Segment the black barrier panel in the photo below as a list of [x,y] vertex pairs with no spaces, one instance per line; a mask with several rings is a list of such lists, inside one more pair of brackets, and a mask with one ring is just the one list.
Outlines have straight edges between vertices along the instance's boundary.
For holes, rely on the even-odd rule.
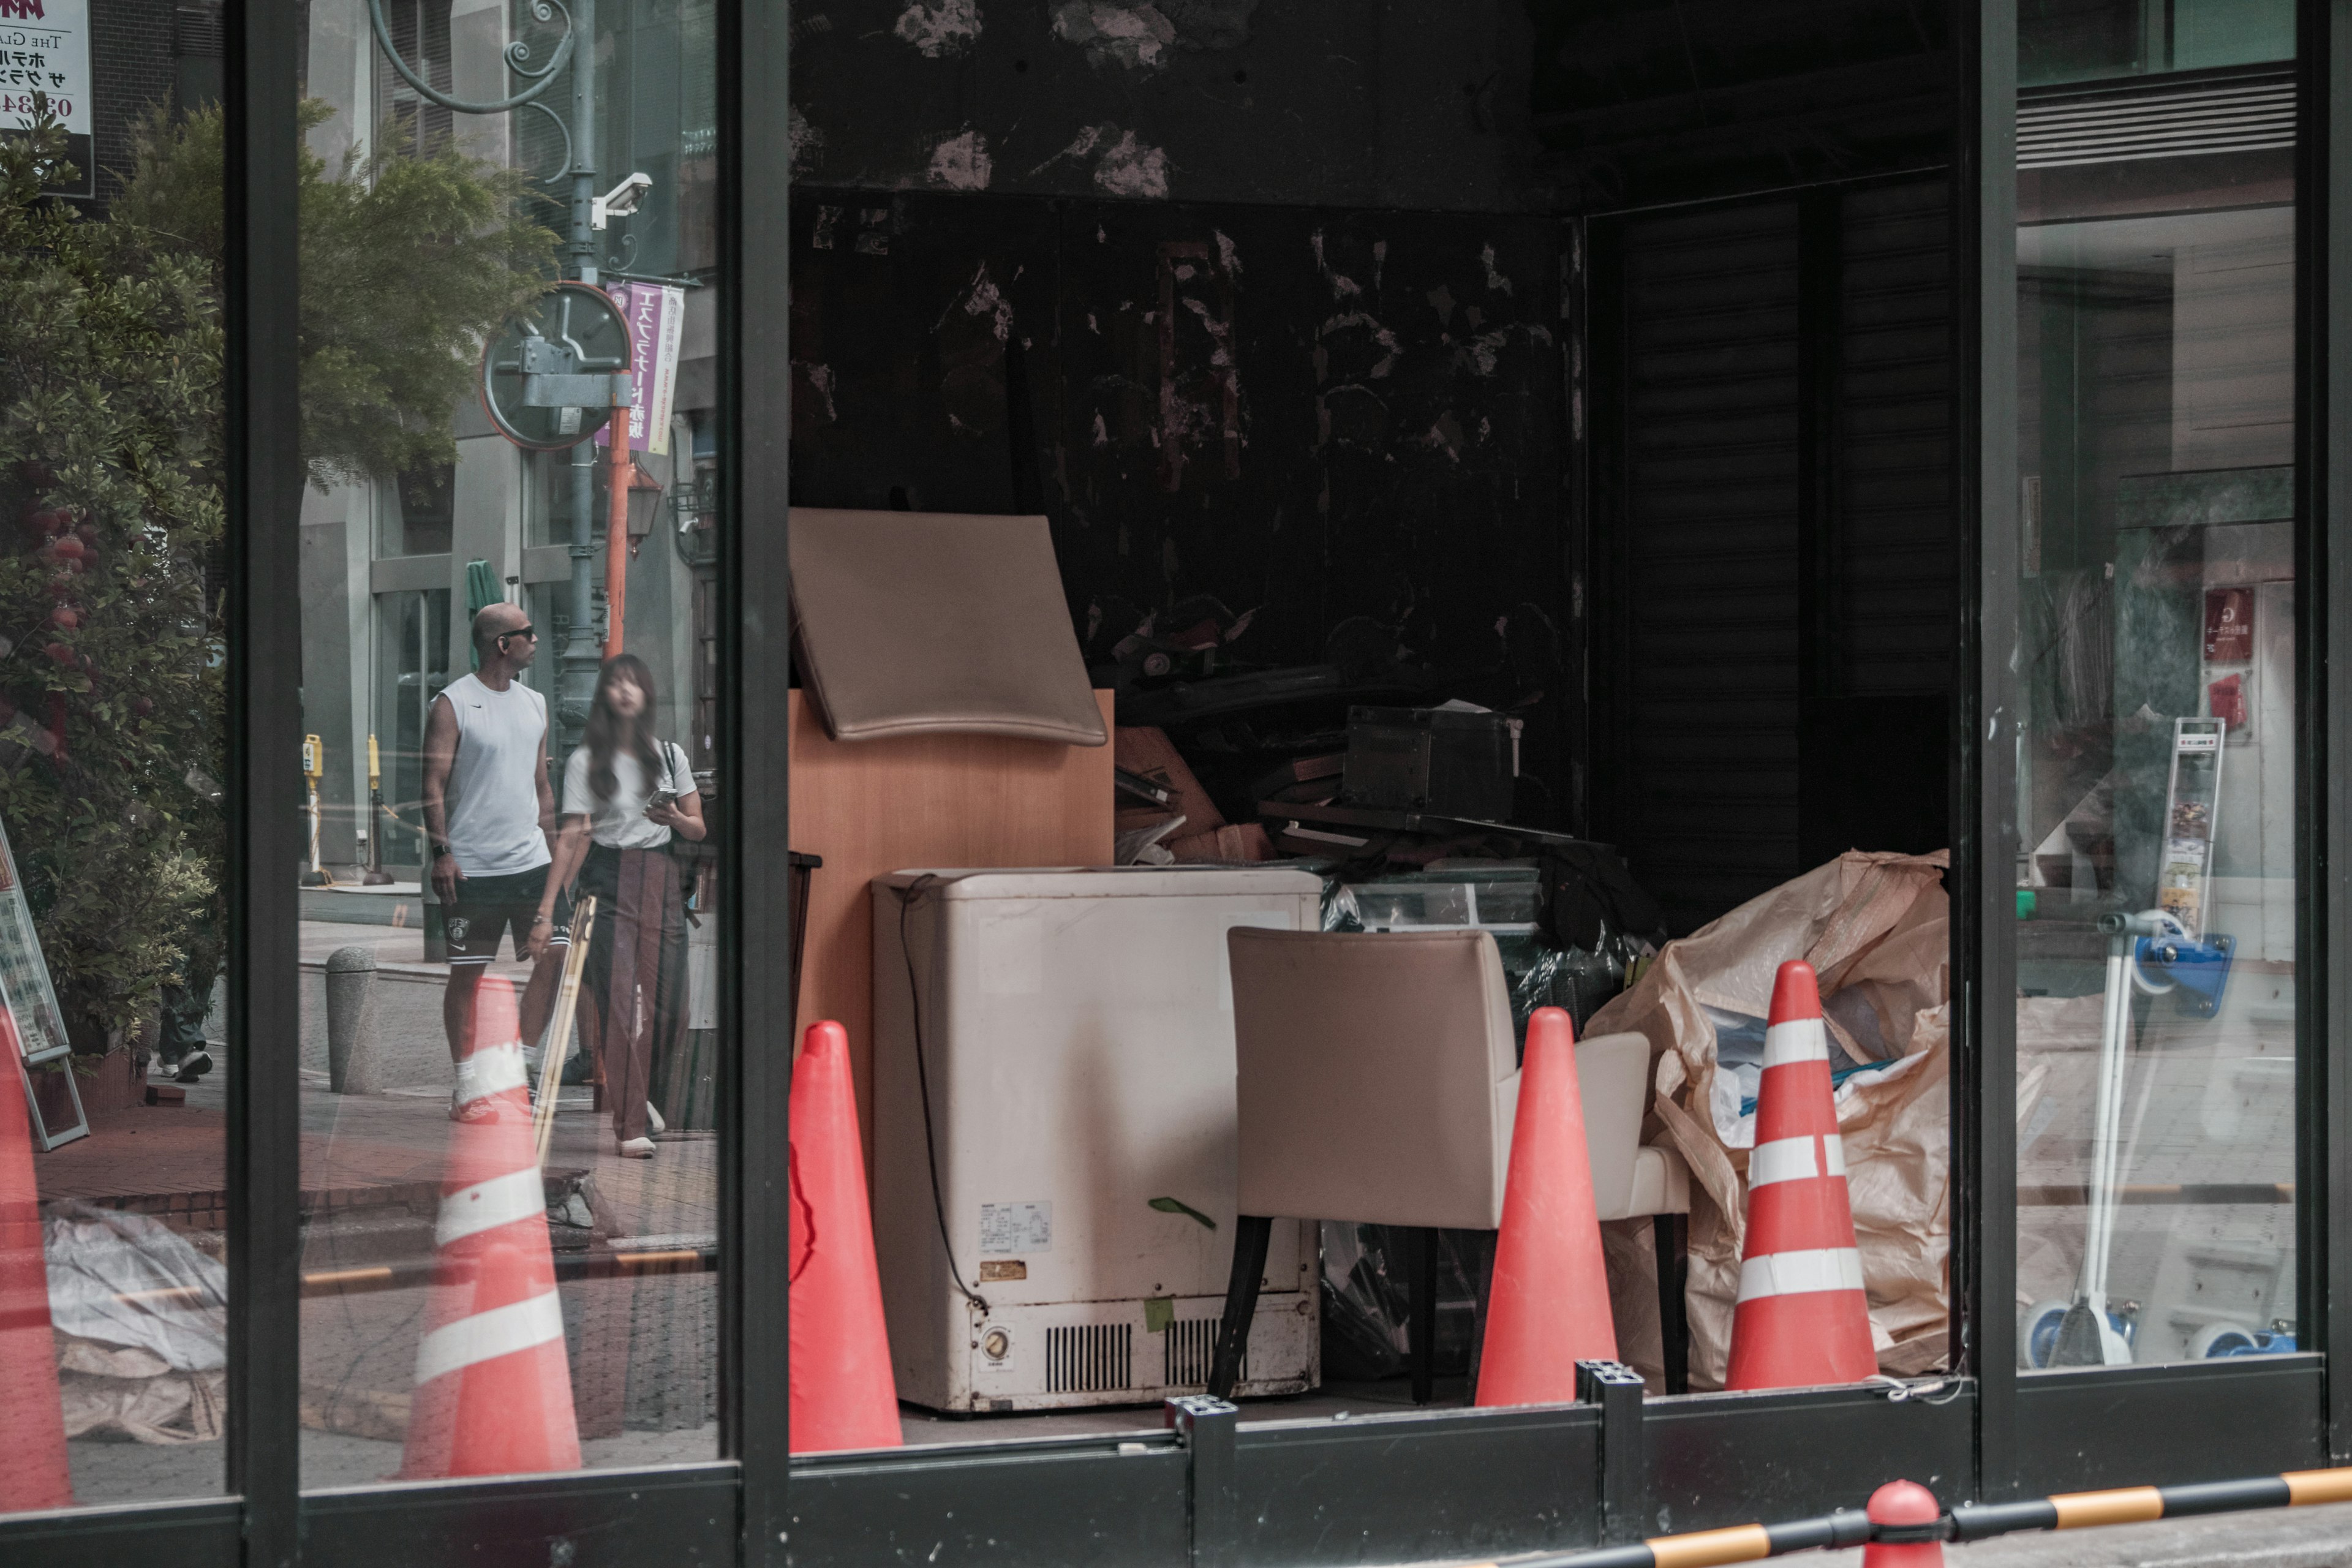
[[1864,1387],[1667,1398],[1648,1402],[1643,1411],[1651,1512],[1643,1530],[1657,1535],[1863,1507],[1872,1491],[1885,1481],[1903,1478],[1928,1487],[1946,1506],[1965,1497],[1972,1484],[1973,1390],[1964,1388],[1941,1404],[1922,1396],[1892,1403],[1884,1389]]
[[1057,1568],[1058,1564],[1160,1564],[1179,1568],[1188,1560],[1187,1489],[1189,1455],[1169,1436],[1155,1433],[1125,1441],[1101,1439],[949,1447],[794,1459],[786,1495],[786,1557],[797,1568],[905,1564],[931,1568]]
[[160,1503],[110,1511],[100,1517],[84,1512],[21,1516],[0,1522],[0,1563],[38,1563],[44,1568],[114,1568],[123,1563],[168,1562],[192,1568],[234,1568],[240,1561],[240,1508],[236,1498],[192,1503]]
[[1247,1564],[1371,1563],[1503,1554],[1591,1545],[1596,1542],[1599,1415],[1591,1406],[1457,1411],[1441,1416],[1408,1414],[1244,1425],[1237,1438],[1239,1562]]
[[2326,1464],[2320,1422],[2323,1380],[2320,1357],[2242,1358],[2201,1365],[2033,1374],[2017,1380],[2017,1474],[2025,1495],[2137,1485],[2162,1486],[2213,1479],[2218,1472],[2246,1474],[2314,1468]]
[[719,1464],[638,1471],[623,1478],[591,1474],[450,1484],[429,1491],[373,1488],[304,1494],[301,1506],[302,1561],[350,1568],[430,1563],[548,1564],[552,1568],[698,1568],[737,1562],[738,1490],[736,1467]]

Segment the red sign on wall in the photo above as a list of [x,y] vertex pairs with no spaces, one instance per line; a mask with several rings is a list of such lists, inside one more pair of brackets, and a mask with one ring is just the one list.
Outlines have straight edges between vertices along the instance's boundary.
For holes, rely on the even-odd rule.
[[2209,588],[2205,597],[2204,658],[2209,663],[2248,663],[2252,659],[2254,598],[2251,587]]

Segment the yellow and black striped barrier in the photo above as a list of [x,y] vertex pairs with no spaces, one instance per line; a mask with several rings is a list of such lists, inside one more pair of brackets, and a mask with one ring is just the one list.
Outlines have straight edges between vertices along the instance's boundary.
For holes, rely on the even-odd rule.
[[1860,1509],[1778,1524],[1753,1523],[1650,1539],[1638,1544],[1571,1553],[1510,1559],[1503,1568],[1704,1568],[1755,1561],[1801,1551],[1883,1543],[1978,1541],[2014,1532],[2063,1530],[2352,1500],[2352,1467],[2167,1487],[2139,1487],[2066,1494],[2023,1501],[1960,1505],[1930,1523],[1916,1525],[1875,1524]]

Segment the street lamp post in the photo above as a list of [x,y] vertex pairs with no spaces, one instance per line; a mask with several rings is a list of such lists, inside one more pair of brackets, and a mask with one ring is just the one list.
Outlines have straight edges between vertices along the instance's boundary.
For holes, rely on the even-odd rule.
[[[595,235],[602,226],[594,164],[594,0],[534,0],[530,14],[542,24],[562,17],[565,28],[546,65],[532,67],[530,46],[518,38],[502,51],[509,70],[524,84],[506,98],[491,100],[463,100],[435,87],[401,57],[392,39],[382,0],[367,0],[376,41],[401,77],[425,100],[457,113],[487,116],[531,107],[545,114],[563,132],[571,194],[569,235],[562,250],[564,276],[593,286],[599,282]],[[562,652],[555,712],[561,752],[575,745],[590,709],[602,653],[594,635],[593,510],[595,446],[584,437],[570,448],[570,609]],[[569,123],[539,100],[551,89],[565,64],[573,62]],[[627,450],[627,419],[623,414],[612,437],[618,451]],[[615,539],[607,548],[625,547]]]

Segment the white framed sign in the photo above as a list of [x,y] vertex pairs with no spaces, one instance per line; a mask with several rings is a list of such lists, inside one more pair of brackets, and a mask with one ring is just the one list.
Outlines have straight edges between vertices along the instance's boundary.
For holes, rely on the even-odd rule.
[[0,133],[28,128],[36,111],[37,95],[43,95],[68,138],[68,168],[59,170],[48,187],[68,195],[94,195],[94,155],[89,0],[0,0]]
[[16,1024],[26,1064],[38,1064],[67,1056],[71,1047],[4,826],[0,824],[0,1005],[5,1005]]

